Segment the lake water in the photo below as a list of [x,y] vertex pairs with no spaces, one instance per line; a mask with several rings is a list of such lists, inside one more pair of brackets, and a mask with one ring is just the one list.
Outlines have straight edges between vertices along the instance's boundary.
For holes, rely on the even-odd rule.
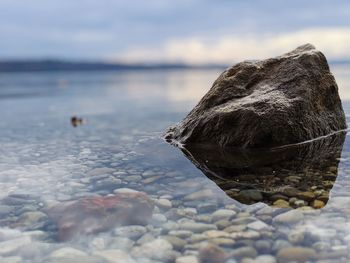
[[[341,133],[286,153],[263,153],[265,160],[253,153],[255,160],[252,165],[251,153],[243,156],[236,153],[214,154],[208,149],[183,151],[164,142],[162,136],[166,128],[182,119],[208,90],[220,72],[216,70],[112,72],[76,72],[0,74],[0,262],[175,262],[180,263],[215,262],[348,262],[350,258],[350,150],[348,135]],[[350,114],[350,67],[332,67],[338,83],[346,115]],[[83,121],[73,128],[71,116],[81,117]],[[224,160],[234,160],[234,167],[229,166]]]

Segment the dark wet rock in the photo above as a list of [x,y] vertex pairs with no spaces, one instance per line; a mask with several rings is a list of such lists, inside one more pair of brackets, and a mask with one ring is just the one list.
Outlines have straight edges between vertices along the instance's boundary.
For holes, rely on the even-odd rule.
[[263,197],[260,191],[253,189],[246,189],[248,190],[243,190],[238,193],[237,194],[235,199],[243,203],[247,203],[256,202],[263,200]]
[[60,241],[64,241],[80,235],[94,234],[100,232],[109,230],[117,226],[128,225],[145,225],[151,219],[154,207],[153,203],[145,193],[134,191],[136,192],[118,193],[114,195],[102,197],[102,196],[85,198],[75,201],[64,202],[53,207],[46,211],[51,220],[57,224],[58,232],[58,238]]
[[[258,202],[264,202],[270,205],[276,203],[285,203],[286,207],[291,206],[295,208],[299,206],[296,202],[289,202],[289,199],[296,197],[295,201],[302,199],[308,201],[303,201],[304,205],[311,204],[316,200],[322,200],[326,205],[328,198],[328,193],[331,189],[333,184],[328,183],[326,186],[325,182],[334,182],[336,178],[338,164],[346,134],[344,131],[333,135],[308,142],[284,147],[272,148],[249,149],[216,147],[212,145],[188,145],[181,148],[186,157],[192,161],[208,178],[212,180],[233,199],[245,204],[252,204]],[[326,177],[331,169],[334,175],[333,181]],[[285,181],[286,178],[296,177],[295,174],[300,179]],[[320,205],[315,205],[314,208],[320,208]]]
[[281,56],[260,61],[245,61],[237,64],[223,72],[215,82],[209,91],[183,121],[168,130],[166,138],[186,145],[191,144],[212,144],[220,146],[230,146],[246,148],[278,146],[302,142],[332,133],[346,128],[345,118],[338,92],[338,88],[324,55],[310,44],[307,44]]

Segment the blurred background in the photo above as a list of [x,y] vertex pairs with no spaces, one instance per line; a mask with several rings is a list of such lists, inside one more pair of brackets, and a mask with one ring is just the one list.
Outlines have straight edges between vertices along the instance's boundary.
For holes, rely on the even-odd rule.
[[345,0],[299,0],[289,1],[267,0],[220,0],[216,1],[202,0],[151,0],[147,1],[139,0],[76,0],[72,1],[50,0],[34,0],[24,1],[0,0],[0,60],[19,59],[55,59],[100,61],[134,63],[155,63],[220,64],[228,65],[244,59],[257,59],[277,55],[307,42],[314,44],[318,49],[322,50],[331,62],[342,63],[350,61],[350,2]]

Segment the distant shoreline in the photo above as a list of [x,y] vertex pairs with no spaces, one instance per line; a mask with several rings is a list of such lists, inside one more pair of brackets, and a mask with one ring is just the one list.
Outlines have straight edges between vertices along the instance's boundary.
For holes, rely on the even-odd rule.
[[25,60],[1,61],[0,59],[0,72],[43,72],[66,71],[102,71],[109,70],[113,71],[134,70],[162,70],[185,69],[224,69],[228,67],[226,65],[214,64],[197,65],[193,65],[177,63],[154,63],[150,64],[142,63],[129,64],[123,63],[90,62],[76,62],[72,61],[50,60]]
[[[0,73],[23,72],[49,72],[72,71],[107,71],[146,70],[167,70],[182,69],[186,70],[191,69],[218,69],[223,70],[230,66],[229,65],[219,64],[212,64],[194,65],[182,63],[136,63],[132,64],[122,63],[93,62],[82,62],[74,61],[54,60],[0,60]],[[350,65],[350,60],[338,60],[336,61],[329,61],[329,65]]]

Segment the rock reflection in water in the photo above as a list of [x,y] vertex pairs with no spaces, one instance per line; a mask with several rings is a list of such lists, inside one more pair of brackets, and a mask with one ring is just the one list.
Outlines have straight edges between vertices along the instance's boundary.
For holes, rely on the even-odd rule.
[[233,199],[245,204],[252,204],[258,202],[262,202],[279,207],[292,207],[311,206],[315,208],[322,208],[328,201],[329,192],[332,188],[337,176],[338,165],[346,133],[341,132],[331,136],[300,144],[281,148],[267,149],[239,149],[235,148],[227,149],[205,145],[188,145],[181,149],[185,154],[206,176],[212,180]]

